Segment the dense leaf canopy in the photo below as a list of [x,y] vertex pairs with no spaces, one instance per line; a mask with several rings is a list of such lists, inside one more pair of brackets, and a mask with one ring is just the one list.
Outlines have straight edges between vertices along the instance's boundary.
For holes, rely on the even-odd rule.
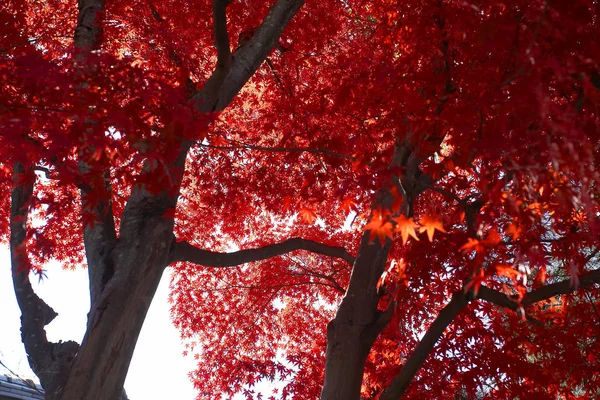
[[[368,230],[370,246],[391,245],[384,275],[379,281],[380,311],[392,306],[394,315],[368,354],[362,389],[364,398],[376,398],[402,368],[433,321],[456,293],[469,291],[474,300],[448,326],[406,392],[407,398],[491,397],[596,398],[600,389],[600,311],[597,270],[600,239],[599,172],[600,144],[600,9],[596,0],[534,1],[382,0],[308,1],[293,19],[266,60],[225,111],[203,113],[195,96],[217,64],[212,4],[204,0],[107,1],[100,46],[82,62],[72,42],[78,12],[68,0],[9,1],[0,4],[0,224],[3,233],[8,231],[13,162],[24,163],[38,169],[28,233],[31,268],[38,271],[51,258],[73,267],[84,262],[83,227],[98,223],[91,210],[108,192],[102,171],[110,171],[112,207],[117,226],[134,185],[143,185],[150,193],[178,189],[167,168],[182,141],[191,141],[177,207],[164,215],[175,218],[175,238],[207,251],[222,252],[259,248],[297,237],[358,254],[362,232]],[[272,257],[252,257],[201,266],[202,261],[173,263],[172,313],[191,354],[198,356],[198,368],[191,374],[202,400],[242,392],[255,399],[254,384],[263,379],[278,381],[276,398],[318,399],[323,382],[327,326],[348,286],[354,259],[302,251],[274,253]],[[251,0],[234,0],[227,8],[227,26],[232,48],[244,46],[268,11],[269,3]],[[539,292],[556,281],[565,284]]]

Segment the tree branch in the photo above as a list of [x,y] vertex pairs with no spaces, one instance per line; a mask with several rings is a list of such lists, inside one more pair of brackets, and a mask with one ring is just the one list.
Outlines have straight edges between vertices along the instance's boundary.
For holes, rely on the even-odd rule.
[[[379,400],[395,400],[401,397],[423,363],[446,328],[469,302],[469,293],[460,292],[455,294],[450,302],[439,314],[411,356],[404,365],[398,376],[396,376],[382,394]],[[524,307],[560,294],[565,294],[574,291],[570,279],[547,285],[526,294],[520,304]],[[505,295],[495,290],[482,285],[479,289],[477,297],[517,312],[520,305]],[[580,275],[580,289],[600,282],[600,269]]]
[[326,274],[320,273],[309,268],[300,260],[296,260],[290,256],[284,256],[288,259],[293,262],[295,266],[305,272],[301,274],[302,273],[289,272],[296,276],[311,276],[328,281],[333,288],[343,295],[347,290],[339,284],[333,277],[335,273],[330,274]]
[[[79,161],[78,168],[82,183],[78,184],[81,194],[82,215],[84,223],[83,232],[86,257],[88,269],[91,304],[93,310],[96,300],[100,295],[106,283],[113,273],[112,263],[109,256],[117,241],[114,219],[112,211],[112,190],[110,182],[110,169],[106,165],[99,166],[89,162],[95,149],[91,146],[84,146],[79,152]],[[84,62],[86,57],[93,51],[99,49],[101,43],[105,0],[79,0],[78,24],[74,35],[75,47],[78,52],[76,58],[80,63],[81,72],[96,73],[95,66]],[[89,142],[91,136],[100,134],[96,122],[87,115],[84,120],[84,131],[82,137],[82,142]],[[85,87],[81,86],[77,90],[85,92]]]
[[228,151],[235,150],[252,150],[270,152],[305,152],[315,154],[320,154],[356,161],[355,157],[346,154],[334,152],[323,148],[294,147],[269,147],[254,145],[244,144],[228,146],[220,146],[204,144],[199,142],[195,142],[198,145],[205,148]]
[[309,240],[298,238],[293,238],[283,242],[269,245],[254,249],[242,250],[230,253],[226,253],[214,252],[198,248],[185,241],[175,242],[171,249],[169,263],[181,261],[189,262],[200,265],[214,267],[231,267],[251,262],[258,261],[273,257],[282,255],[297,250],[304,250],[323,255],[339,258],[351,265],[354,263],[354,257],[343,248],[332,246]]
[[[543,286],[524,295],[520,304],[504,294],[488,287],[484,286],[480,287],[477,297],[503,307],[510,309],[514,311],[518,311],[520,307],[527,307],[535,303],[548,299],[557,295],[566,294],[576,290],[572,285],[570,279]],[[600,282],[600,269],[598,269],[584,274],[579,277],[580,281],[579,288],[583,288]]]
[[14,186],[11,196],[10,231],[11,268],[16,299],[22,314],[21,319],[21,338],[28,356],[29,364],[38,377],[47,394],[47,399],[53,399],[69,369],[71,361],[77,352],[79,345],[73,341],[53,343],[48,341],[44,327],[56,317],[57,313],[35,293],[29,280],[30,265],[27,254],[26,243],[26,231],[29,206],[32,197],[35,175],[32,169],[26,169],[23,164],[16,162],[13,169],[13,182]]
[[228,71],[231,66],[232,61],[232,57],[229,38],[227,30],[226,17],[226,9],[232,0],[213,0],[214,30],[215,28],[215,46],[218,52],[217,69],[221,69]]
[[[519,313],[521,306],[502,293],[496,290],[482,285],[479,289],[477,294],[477,298],[487,301],[502,307],[507,308],[517,313]],[[543,325],[539,320],[529,315],[525,315],[525,318],[530,322],[534,323],[538,325]]]
[[579,276],[579,287],[577,288],[573,287],[571,280],[569,279],[544,286],[526,294],[522,301],[523,306],[526,307],[534,303],[562,294],[566,294],[581,288],[587,287],[600,282],[600,269],[598,269]]
[[[88,270],[91,304],[94,305],[96,300],[100,295],[106,283],[112,276],[114,270],[110,256],[112,250],[115,246],[117,241],[112,205],[112,188],[110,182],[110,172],[92,171],[85,162],[80,161],[79,166],[80,174],[91,184],[80,185],[82,209],[82,216],[90,215],[93,222],[84,223],[83,232],[84,244]],[[89,218],[84,218],[84,221],[89,221]]]
[[98,48],[102,36],[103,24],[98,22],[102,19],[105,7],[105,0],[78,0],[78,20],[74,35],[75,47],[78,52],[76,59],[80,61],[92,51]]
[[379,399],[382,400],[396,400],[401,397],[423,363],[429,355],[435,344],[442,335],[445,330],[469,302],[469,293],[466,294],[461,291],[454,294],[451,301],[442,309],[436,319],[429,328],[427,332],[403,367],[400,372],[383,392]]
[[253,37],[243,46],[236,51],[232,58],[230,68],[222,68],[220,62],[229,60],[227,51],[229,47],[228,38],[226,41],[226,30],[224,16],[228,0],[214,0],[213,9],[215,13],[215,23],[216,45],[220,57],[215,70],[202,89],[192,97],[198,110],[205,113],[223,110],[233,99],[247,81],[264,61],[276,44],[284,29],[303,4],[305,0],[278,0],[272,7]]

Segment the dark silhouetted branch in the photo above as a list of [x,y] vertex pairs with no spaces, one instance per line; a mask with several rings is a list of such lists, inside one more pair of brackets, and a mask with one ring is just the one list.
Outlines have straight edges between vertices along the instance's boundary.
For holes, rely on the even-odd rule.
[[318,254],[339,258],[351,265],[354,263],[354,257],[341,247],[332,246],[309,240],[298,238],[293,238],[283,242],[254,249],[242,250],[229,253],[223,253],[210,251],[198,248],[187,242],[177,242],[173,244],[169,263],[183,261],[205,266],[216,267],[232,267],[251,262],[258,261],[286,254],[293,251],[300,250],[309,251]]
[[[248,80],[265,60],[278,41],[284,29],[303,4],[305,0],[277,0],[263,20],[253,37],[230,57],[229,53],[229,40],[226,35],[226,29],[224,15],[228,1],[215,0],[213,8],[215,19],[216,46],[219,54],[216,68],[201,90],[192,97],[198,110],[205,113],[223,110],[233,99]],[[231,57],[231,64],[229,68],[227,62]]]
[[431,352],[435,344],[442,335],[446,328],[451,324],[454,319],[464,308],[469,303],[470,294],[461,291],[454,294],[451,301],[441,310],[438,316],[429,328],[424,336],[402,368],[400,372],[392,381],[389,386],[385,389],[380,397],[380,400],[398,400],[403,394],[424,362]]
[[27,168],[17,161],[14,165],[13,174],[13,182],[14,186],[11,196],[10,231],[11,268],[16,299],[22,314],[21,319],[21,337],[27,353],[30,366],[39,378],[41,383],[45,390],[47,399],[55,399],[54,394],[59,388],[79,347],[77,343],[71,341],[54,343],[48,341],[45,328],[58,314],[35,293],[29,280],[30,266],[26,246],[26,237],[27,221],[35,178],[33,168]]

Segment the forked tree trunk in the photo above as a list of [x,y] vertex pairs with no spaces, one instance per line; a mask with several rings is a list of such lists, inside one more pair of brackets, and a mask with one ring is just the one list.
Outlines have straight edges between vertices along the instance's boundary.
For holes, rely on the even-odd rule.
[[110,400],[119,399],[138,337],[148,310],[167,262],[172,236],[172,226],[160,217],[149,221],[145,230],[140,232],[139,239],[132,243],[120,244],[113,253],[116,273],[106,287],[94,310],[90,313],[87,331],[64,387],[60,400]]

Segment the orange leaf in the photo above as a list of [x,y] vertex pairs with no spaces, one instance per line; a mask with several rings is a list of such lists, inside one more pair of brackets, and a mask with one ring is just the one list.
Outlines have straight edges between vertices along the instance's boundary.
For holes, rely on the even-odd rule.
[[488,234],[488,236],[481,242],[484,244],[489,247],[491,247],[495,246],[499,243],[501,242],[501,238],[499,234],[496,229],[492,229]]
[[419,233],[427,232],[427,235],[430,242],[432,242],[435,230],[437,230],[441,232],[446,233],[445,229],[444,229],[441,221],[437,217],[431,216],[425,216],[420,219],[419,223],[421,226],[419,229]]
[[402,259],[400,259],[400,261],[395,265],[396,267],[396,277],[399,281],[401,280],[405,280],[407,277],[405,273],[406,267],[407,266],[406,262]]
[[474,250],[477,252],[482,252],[484,248],[480,241],[476,239],[470,238],[468,238],[468,241],[459,249],[466,253],[470,251],[470,250]]
[[546,277],[547,279],[546,272],[546,266],[541,266],[538,273],[535,279],[537,284],[541,285],[546,283]]
[[282,207],[283,211],[287,212],[290,208],[292,201],[292,197],[288,195],[286,195],[283,200],[283,205]]
[[480,269],[478,274],[473,274],[473,275],[464,288],[464,293],[466,293],[470,290],[472,289],[473,290],[473,294],[476,298],[477,297],[479,289],[485,277],[483,270],[484,269]]
[[340,208],[344,213],[348,213],[351,211],[356,210],[356,203],[353,199],[349,198],[343,200],[341,205]]
[[390,194],[391,192],[394,201],[391,207],[392,212],[397,213],[399,213],[403,203],[403,198],[402,196],[399,192],[396,186],[392,186],[391,190],[390,188]]
[[373,210],[370,222],[364,228],[365,231],[370,231],[369,243],[373,241],[375,237],[378,237],[382,246],[385,244],[385,237],[392,239],[392,229],[393,227],[389,219],[389,212],[383,212],[379,209]]
[[396,227],[396,231],[400,232],[402,237],[403,245],[405,245],[407,241],[409,236],[411,236],[418,241],[419,239],[415,231],[418,226],[414,221],[413,218],[407,218],[403,215],[401,215],[393,220],[397,223]]
[[542,216],[542,214],[545,208],[542,204],[538,202],[533,202],[535,203],[531,203],[527,208],[533,212],[535,214],[539,216]]
[[506,230],[506,234],[512,236],[510,237],[514,240],[517,240],[521,235],[521,231],[522,231],[520,227],[513,223],[511,223]]
[[223,147],[228,145],[229,144],[227,141],[227,140],[220,136],[215,136],[211,138],[210,142],[212,146]]
[[521,273],[513,268],[509,265],[497,265],[496,268],[498,275],[503,276],[505,276],[515,281],[516,281],[521,277]]
[[311,209],[303,207],[299,212],[298,214],[301,219],[305,222],[309,224],[311,224],[316,220],[317,216]]

